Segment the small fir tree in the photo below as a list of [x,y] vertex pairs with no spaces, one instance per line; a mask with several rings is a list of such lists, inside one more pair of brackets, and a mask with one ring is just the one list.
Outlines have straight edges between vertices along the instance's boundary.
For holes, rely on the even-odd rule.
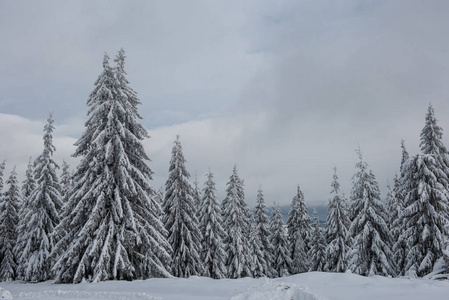
[[[263,192],[261,188],[259,188],[257,196],[257,203],[255,209],[255,231],[261,244],[260,254],[256,254],[260,260],[260,276],[265,276],[272,277],[276,275],[272,273],[273,258],[274,249],[270,239],[270,234],[269,219],[267,213],[269,212],[266,208]],[[254,239],[255,243],[257,241]]]
[[395,175],[393,187],[388,186],[387,205],[388,206],[390,231],[394,242],[393,245],[393,260],[395,263],[396,270],[395,271],[396,275],[404,275],[405,267],[405,254],[407,247],[405,240],[400,239],[400,236],[405,228],[405,219],[403,218],[404,204],[405,206],[404,199],[409,189],[409,183],[406,178],[407,170],[408,166],[409,154],[406,149],[404,140],[401,141],[402,155],[399,177]]
[[52,114],[50,115],[44,128],[44,148],[42,154],[37,157],[35,161],[35,172],[36,186],[25,203],[26,207],[24,209],[25,214],[19,223],[17,244],[16,249],[18,254],[19,270],[19,274],[20,278],[26,281],[44,281],[53,278],[53,274],[51,271],[52,262],[49,257],[55,243],[53,235],[54,229],[60,221],[59,216],[62,205],[59,182],[56,172],[58,166],[55,162],[52,157],[56,149],[53,143],[53,139],[52,134],[54,130]]
[[264,249],[261,241],[256,229],[256,225],[252,223],[251,230],[250,238],[249,242],[250,244],[251,258],[251,274],[253,278],[267,277],[267,271],[272,265],[268,266],[266,261],[264,258]]
[[[18,214],[20,198],[20,195],[17,178],[17,174],[14,168],[6,182],[8,188],[0,199],[0,277],[0,281],[7,281],[9,282],[15,280],[17,275],[17,263],[14,249],[17,237],[16,226],[19,220]],[[4,168],[4,164],[3,164],[0,168]]]
[[373,173],[369,171],[367,163],[364,161],[360,149],[358,152],[360,160],[356,165],[357,171],[353,178],[353,185],[351,193],[351,208],[353,219],[349,229],[349,235],[352,239],[352,246],[348,256],[348,267],[351,271],[360,275],[390,275],[394,273],[394,266],[392,260],[391,245],[392,241],[387,222],[388,217],[383,204],[380,199],[380,194],[377,182]]
[[[4,198],[3,192],[4,184],[3,177],[6,163],[5,159],[1,164],[0,162],[0,205],[3,205],[3,196]],[[1,251],[0,253],[0,263],[1,263],[3,259],[3,255]]]
[[311,246],[308,252],[308,255],[310,259],[310,264],[309,271],[324,271],[326,263],[326,242],[324,234],[323,229],[320,224],[317,214],[317,210],[314,210],[314,219],[312,231],[311,235]]
[[304,196],[298,185],[297,193],[292,201],[287,222],[287,224],[289,243],[290,257],[292,261],[290,272],[292,274],[307,272],[309,268],[309,261],[307,256],[308,248],[308,241],[311,229],[310,224],[310,217],[308,214],[304,199]]
[[173,276],[180,277],[188,277],[194,275],[201,275],[203,271],[201,256],[201,241],[202,239],[198,220],[196,216],[196,208],[192,196],[192,188],[188,181],[190,176],[185,166],[186,161],[183,155],[181,143],[178,135],[172,150],[172,156],[169,169],[169,177],[165,185],[166,189],[165,195],[164,208],[165,217],[164,224],[168,232],[168,240],[173,251],[171,268]]
[[249,243],[250,237],[250,226],[251,216],[248,208],[245,202],[245,197],[243,187],[243,181],[238,177],[236,166],[234,166],[233,172],[227,185],[226,196],[222,203],[223,225],[225,232],[225,240],[224,240],[226,255],[226,265],[228,277],[235,279],[244,277],[251,276],[251,265],[252,261],[251,254],[251,248]]
[[289,276],[292,262],[289,251],[288,246],[288,239],[286,230],[285,230],[281,211],[278,205],[275,204],[273,208],[270,222],[271,234],[271,244],[273,245],[274,249],[273,269],[276,277],[280,277]]
[[334,172],[332,185],[331,197],[328,203],[328,213],[325,227],[326,245],[326,261],[325,270],[331,272],[345,272],[347,268],[347,263],[346,259],[349,246],[348,243],[348,230],[350,223],[347,213],[346,200],[340,193],[340,186],[337,175],[336,168],[334,168]]
[[223,240],[225,233],[222,226],[221,208],[215,194],[216,190],[212,172],[209,171],[203,192],[200,214],[200,229],[202,236],[202,249],[201,256],[204,263],[204,275],[216,279],[226,278],[225,255]]

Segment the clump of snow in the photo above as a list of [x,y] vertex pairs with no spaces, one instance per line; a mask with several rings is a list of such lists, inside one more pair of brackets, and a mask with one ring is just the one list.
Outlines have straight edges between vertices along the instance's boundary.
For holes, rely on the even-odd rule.
[[297,285],[292,283],[288,283],[280,281],[264,280],[264,282],[251,286],[241,293],[231,298],[230,300],[320,300],[325,299],[319,296],[308,291],[308,289]]
[[434,266],[433,271],[423,278],[435,280],[449,279],[449,274],[447,271],[447,266],[443,256],[441,258],[437,260]]
[[13,298],[10,292],[9,291],[4,289],[0,287],[0,299],[13,299]]

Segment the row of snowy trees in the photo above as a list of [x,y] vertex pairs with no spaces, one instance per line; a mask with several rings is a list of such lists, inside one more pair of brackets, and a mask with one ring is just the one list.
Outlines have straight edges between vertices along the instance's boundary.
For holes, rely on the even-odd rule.
[[80,162],[72,175],[67,164],[63,162],[61,178],[57,176],[58,166],[52,157],[55,150],[52,138],[54,128],[51,114],[44,129],[44,148],[42,154],[29,163],[24,182],[20,189],[15,169],[3,185],[4,163],[0,165],[0,280],[43,281],[53,279],[59,283],[78,283],[83,281],[126,280],[171,276],[186,277],[193,275],[208,276],[213,278],[276,277],[311,271],[344,272],[348,270],[362,275],[423,276],[433,272],[435,266],[445,266],[443,259],[449,257],[446,243],[449,236],[449,156],[442,142],[442,133],[430,105],[421,137],[421,153],[410,157],[402,144],[403,154],[400,172],[389,191],[387,204],[381,201],[378,183],[360,153],[349,201],[341,193],[335,168],[325,227],[321,226],[315,213],[312,225],[303,194],[298,185],[285,226],[279,206],[275,205],[269,217],[262,190],[258,192],[255,210],[251,212],[245,201],[244,184],[235,166],[227,184],[225,199],[220,203],[217,198],[213,174],[210,170],[202,191],[197,181],[191,186],[179,137],[175,140],[164,192],[157,192],[151,185],[152,173],[141,141],[149,136],[139,121],[137,93],[129,87],[124,68],[124,50],[119,50],[114,68],[109,65],[109,56],[104,56],[103,69],[87,102],[89,110],[84,132],[77,142],[74,156],[80,158]]

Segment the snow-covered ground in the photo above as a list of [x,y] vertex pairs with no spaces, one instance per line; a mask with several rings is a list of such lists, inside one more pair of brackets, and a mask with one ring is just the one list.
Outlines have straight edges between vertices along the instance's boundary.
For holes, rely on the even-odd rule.
[[348,273],[342,274],[313,272],[276,279],[255,279],[247,278],[235,280],[228,279],[220,280],[214,280],[209,278],[193,277],[186,279],[154,279],[130,282],[120,281],[112,281],[93,284],[85,283],[73,285],[63,284],[53,284],[49,282],[34,284],[27,284],[19,282],[7,283],[0,283],[0,287],[10,292],[14,299],[52,300],[57,299],[83,299],[87,300],[102,299],[139,300],[143,299],[150,300],[162,299],[173,300],[219,300],[223,299],[240,300],[289,300],[293,299],[310,300],[340,299],[345,300],[363,300],[393,299],[398,300],[449,299],[449,281],[433,281],[425,279],[391,278],[377,276],[371,277],[363,277]]

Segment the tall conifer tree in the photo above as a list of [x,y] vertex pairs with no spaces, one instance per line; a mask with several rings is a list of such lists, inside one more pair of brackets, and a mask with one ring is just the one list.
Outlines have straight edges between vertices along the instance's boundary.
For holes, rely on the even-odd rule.
[[124,68],[125,56],[122,48],[115,59],[116,68],[110,67],[108,55],[104,56],[103,69],[87,102],[89,108],[85,131],[76,144],[75,157],[80,157],[81,161],[74,175],[74,190],[65,206],[63,218],[56,231],[59,241],[53,255],[59,257],[54,267],[56,274],[56,282],[78,283],[84,280],[95,282],[116,279],[128,279],[170,276],[168,269],[170,261],[170,246],[165,238],[167,233],[153,208],[160,206],[155,200],[155,192],[151,185],[152,171],[147,164],[149,160],[141,142],[148,137],[147,131],[139,122],[140,116],[136,108],[141,103],[135,91],[129,87]]
[[395,248],[399,248],[398,244],[405,244],[404,271],[407,275],[423,276],[431,272],[436,261],[443,256],[445,241],[449,235],[449,221],[448,156],[446,148],[442,142],[442,130],[435,117],[433,107],[429,104],[425,125],[421,134],[421,154],[408,158],[403,182],[404,186],[404,208],[401,223],[403,227]]

